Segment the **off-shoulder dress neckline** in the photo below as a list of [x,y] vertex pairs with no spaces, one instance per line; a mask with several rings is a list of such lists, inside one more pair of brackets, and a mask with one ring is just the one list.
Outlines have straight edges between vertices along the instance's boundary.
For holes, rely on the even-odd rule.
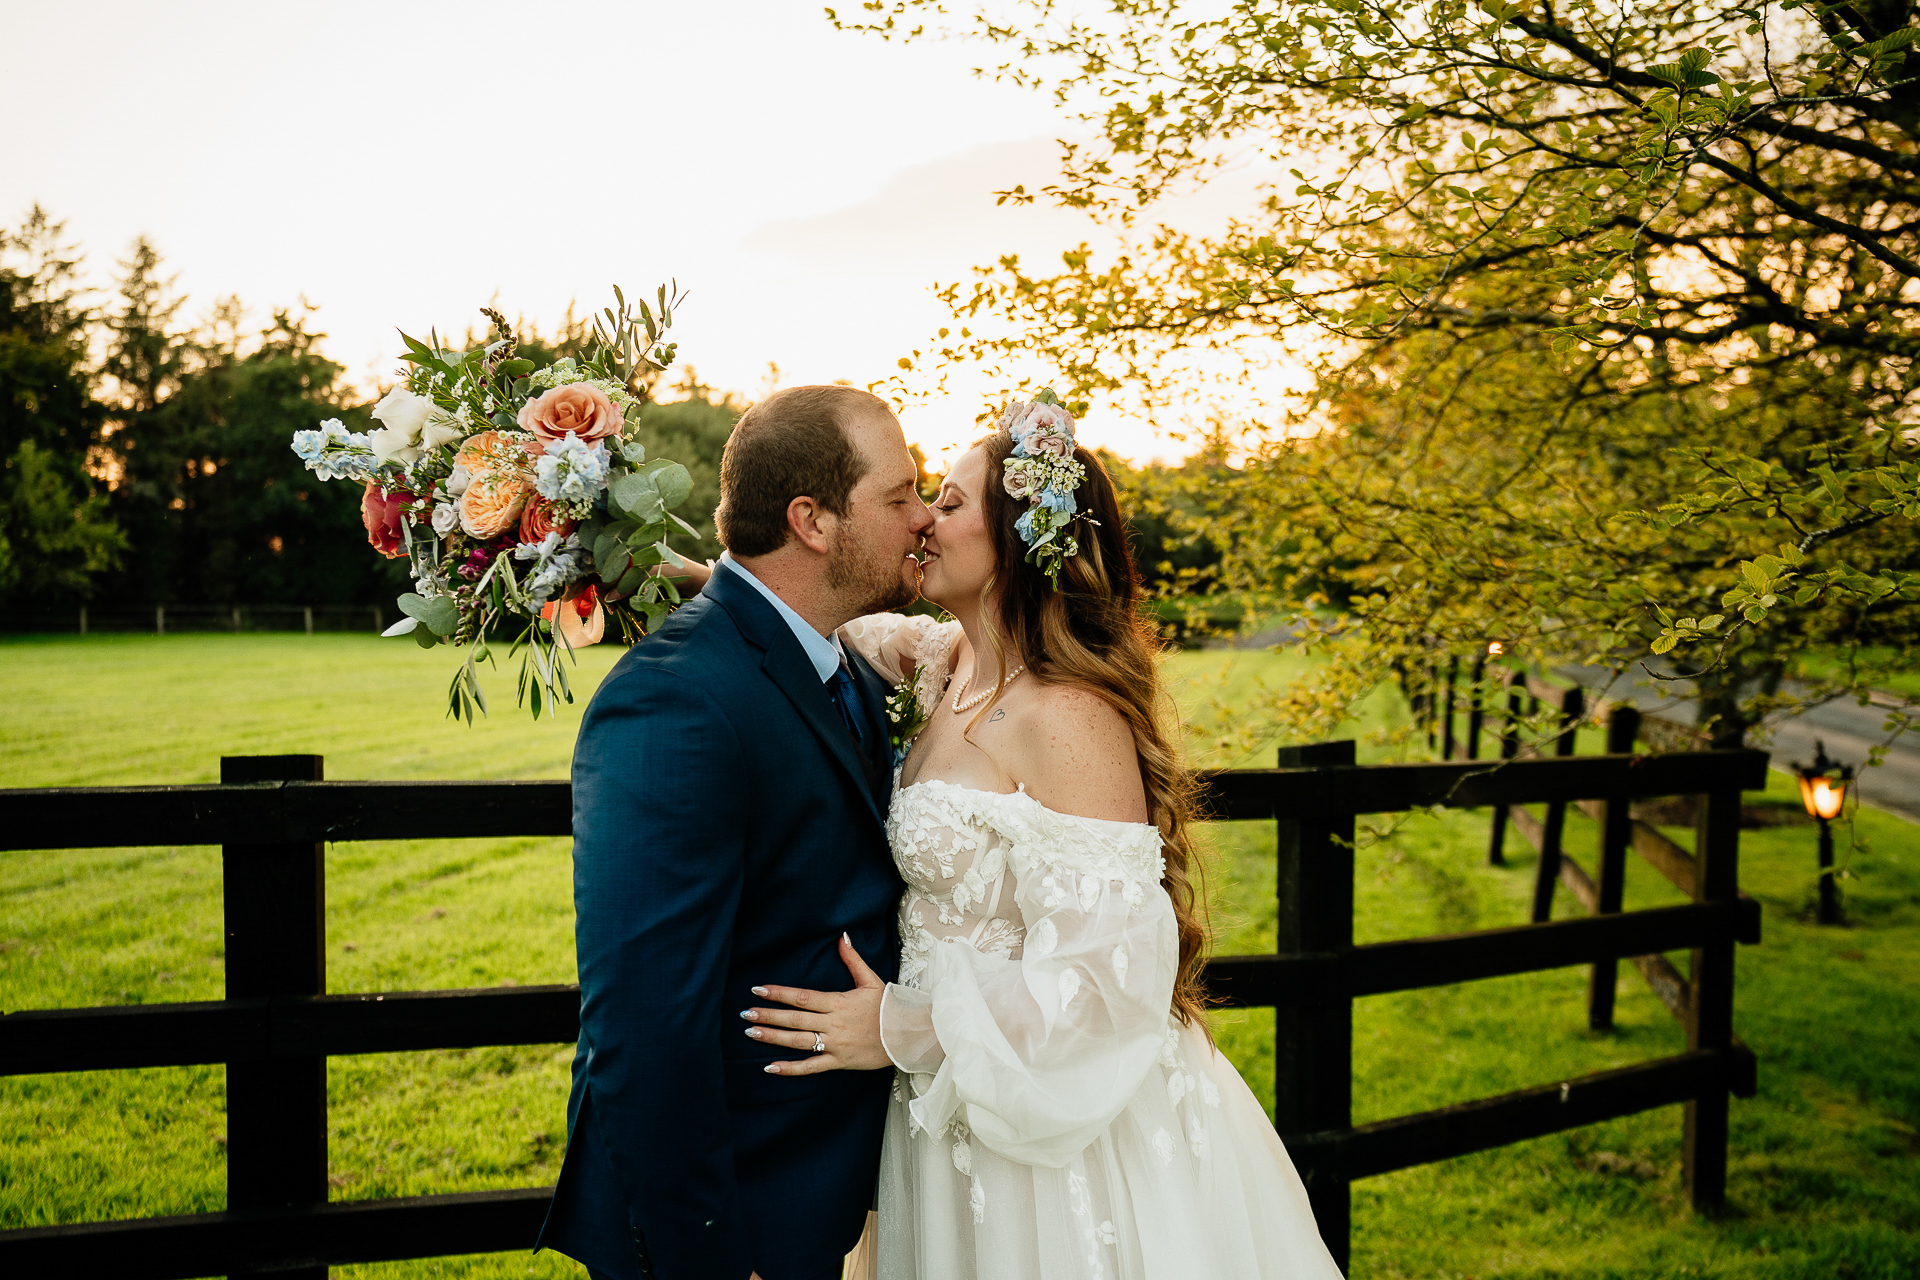
[[1154,824],[1095,818],[1065,813],[1047,806],[1028,793],[1024,783],[1017,784],[1015,792],[997,792],[935,778],[919,780],[896,787],[896,796],[918,788],[933,787],[998,799],[1023,800],[1056,818],[1116,827],[1157,829]]

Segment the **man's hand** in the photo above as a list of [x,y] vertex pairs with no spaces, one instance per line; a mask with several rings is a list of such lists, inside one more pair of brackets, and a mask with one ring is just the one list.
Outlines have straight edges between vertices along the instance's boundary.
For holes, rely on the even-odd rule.
[[872,1070],[892,1066],[881,1042],[879,1018],[885,983],[865,964],[844,933],[839,944],[840,955],[856,985],[847,992],[823,992],[775,986],[753,987],[755,995],[793,1008],[751,1008],[740,1015],[751,1024],[745,1034],[761,1042],[793,1049],[812,1050],[818,1038],[825,1043],[821,1052],[805,1059],[776,1061],[765,1068],[770,1074],[801,1075],[840,1069]]

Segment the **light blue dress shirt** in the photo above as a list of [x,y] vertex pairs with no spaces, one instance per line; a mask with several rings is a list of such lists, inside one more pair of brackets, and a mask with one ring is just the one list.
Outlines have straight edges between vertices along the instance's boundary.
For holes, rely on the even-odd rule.
[[721,562],[748,583],[770,603],[790,628],[824,684],[833,679],[843,660],[843,652],[837,635],[831,639],[824,637],[808,622],[727,552],[722,552]]

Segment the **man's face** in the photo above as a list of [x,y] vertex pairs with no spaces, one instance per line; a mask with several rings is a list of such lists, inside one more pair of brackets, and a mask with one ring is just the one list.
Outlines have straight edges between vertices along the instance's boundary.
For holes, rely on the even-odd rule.
[[914,556],[933,516],[919,499],[916,484],[918,472],[898,422],[889,411],[876,409],[849,425],[849,433],[867,463],[867,472],[850,493],[847,516],[839,522],[834,551],[827,567],[826,586],[848,596],[855,616],[902,607],[918,596],[919,566]]

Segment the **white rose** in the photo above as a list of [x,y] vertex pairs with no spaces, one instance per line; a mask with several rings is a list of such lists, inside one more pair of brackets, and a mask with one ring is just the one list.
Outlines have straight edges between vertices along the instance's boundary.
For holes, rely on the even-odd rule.
[[373,417],[383,423],[388,428],[401,433],[409,444],[418,440],[427,421],[436,409],[431,400],[407,390],[404,386],[396,386],[371,411]]
[[452,414],[436,406],[432,410],[425,422],[422,431],[422,440],[425,447],[430,449],[458,442],[464,438],[464,433],[457,420]]
[[368,444],[376,459],[382,462],[396,462],[403,466],[409,465],[419,458],[422,451],[414,442],[413,437],[396,428],[383,427],[368,433]]
[[445,489],[449,496],[457,498],[464,493],[471,483],[471,475],[463,466],[455,465],[445,482]]
[[432,526],[437,534],[443,537],[450,535],[460,524],[459,512],[452,503],[441,503],[435,507],[432,516]]

